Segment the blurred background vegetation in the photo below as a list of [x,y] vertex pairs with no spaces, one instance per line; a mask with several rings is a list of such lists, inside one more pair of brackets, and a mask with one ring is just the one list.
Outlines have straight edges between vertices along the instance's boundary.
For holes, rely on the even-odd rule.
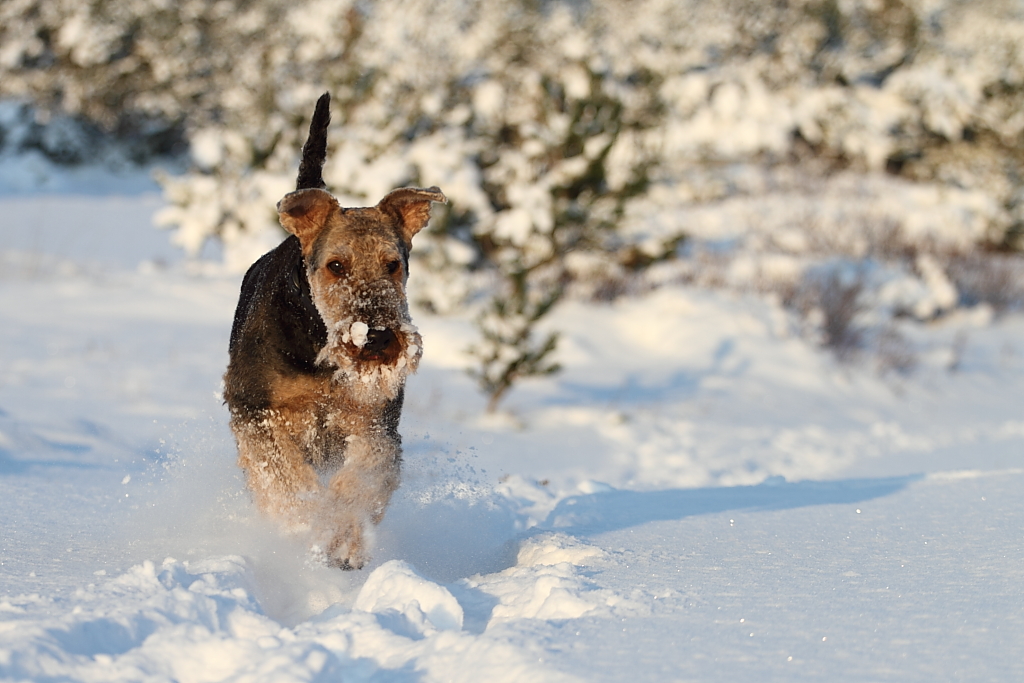
[[807,332],[845,358],[871,356],[887,371],[909,372],[914,363],[899,334],[899,320],[927,321],[962,306],[1018,307],[1024,294],[1018,253],[1024,244],[1024,4],[1009,1],[901,0],[588,0],[389,0],[2,0],[0,15],[0,156],[42,154],[55,164],[149,165],[160,159],[187,159],[187,170],[159,177],[168,206],[157,219],[193,257],[211,240],[221,244],[225,267],[239,272],[282,238],[273,206],[294,184],[298,155],[315,99],[326,90],[334,97],[334,122],[325,179],[344,204],[373,204],[390,189],[403,185],[440,186],[451,200],[418,243],[411,298],[434,311],[474,310],[481,335],[471,347],[478,382],[494,408],[519,378],[556,372],[557,323],[551,314],[565,297],[606,301],[675,282],[759,292],[788,304]]

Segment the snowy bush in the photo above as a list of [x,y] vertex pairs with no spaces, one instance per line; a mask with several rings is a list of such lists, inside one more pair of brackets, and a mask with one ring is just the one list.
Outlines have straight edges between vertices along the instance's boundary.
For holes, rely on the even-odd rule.
[[[154,150],[184,129],[191,146],[192,172],[162,179],[169,205],[159,219],[192,255],[211,239],[222,241],[227,267],[240,271],[281,238],[273,206],[292,185],[306,121],[320,92],[332,92],[335,119],[325,179],[344,203],[368,204],[400,184],[439,185],[452,201],[414,250],[420,264],[414,295],[438,312],[475,305],[483,338],[472,349],[480,364],[475,374],[494,404],[519,377],[551,372],[556,335],[538,335],[536,326],[566,294],[604,299],[667,279],[789,293],[806,286],[808,273],[837,257],[885,264],[886,277],[863,282],[865,302],[903,297],[888,310],[927,319],[957,304],[955,285],[969,283],[962,264],[978,246],[1018,249],[1024,232],[1024,58],[1024,10],[1008,3],[907,0],[805,0],[767,4],[750,0],[594,0],[588,3],[529,0],[398,0],[370,3],[353,0],[79,1],[8,0],[0,6],[0,96],[32,101],[42,111],[60,111],[103,131],[152,138]],[[58,126],[46,133],[57,151],[65,134]]]

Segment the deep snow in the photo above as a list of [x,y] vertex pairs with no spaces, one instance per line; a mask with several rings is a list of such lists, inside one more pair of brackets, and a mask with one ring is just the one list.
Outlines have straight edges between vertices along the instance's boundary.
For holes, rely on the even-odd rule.
[[514,390],[504,414],[490,418],[463,367],[473,328],[467,319],[413,313],[427,347],[419,374],[410,380],[402,426],[406,447],[405,480],[377,534],[375,561],[364,571],[344,573],[309,564],[302,545],[259,519],[244,493],[218,392],[239,278],[186,267],[149,220],[160,203],[139,184],[128,194],[23,194],[0,197],[0,611],[0,678],[12,680],[373,680],[377,681],[742,680],[1019,680],[1024,677],[1022,574],[1024,390],[1024,318],[977,308],[903,330],[918,350],[918,369],[910,376],[876,374],[870,359],[844,366],[800,336],[796,321],[772,300],[675,287],[610,305],[565,304],[557,314],[564,373]]

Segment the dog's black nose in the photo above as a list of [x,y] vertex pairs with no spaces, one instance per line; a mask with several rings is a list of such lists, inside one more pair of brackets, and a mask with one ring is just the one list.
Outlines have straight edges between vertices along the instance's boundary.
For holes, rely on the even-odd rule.
[[382,330],[372,329],[367,332],[366,341],[363,347],[363,351],[380,352],[388,348],[395,339],[395,334],[390,330],[386,329]]

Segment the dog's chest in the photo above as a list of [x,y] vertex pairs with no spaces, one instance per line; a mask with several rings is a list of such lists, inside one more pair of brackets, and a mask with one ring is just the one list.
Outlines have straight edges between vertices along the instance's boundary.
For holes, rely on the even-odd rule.
[[272,407],[275,412],[288,417],[306,433],[304,440],[311,444],[317,443],[331,450],[335,441],[344,441],[347,436],[374,431],[387,404],[367,404],[357,399],[361,396],[348,382],[340,382],[332,375],[319,374],[315,375],[298,374],[294,375],[279,375],[274,381],[272,391]]

